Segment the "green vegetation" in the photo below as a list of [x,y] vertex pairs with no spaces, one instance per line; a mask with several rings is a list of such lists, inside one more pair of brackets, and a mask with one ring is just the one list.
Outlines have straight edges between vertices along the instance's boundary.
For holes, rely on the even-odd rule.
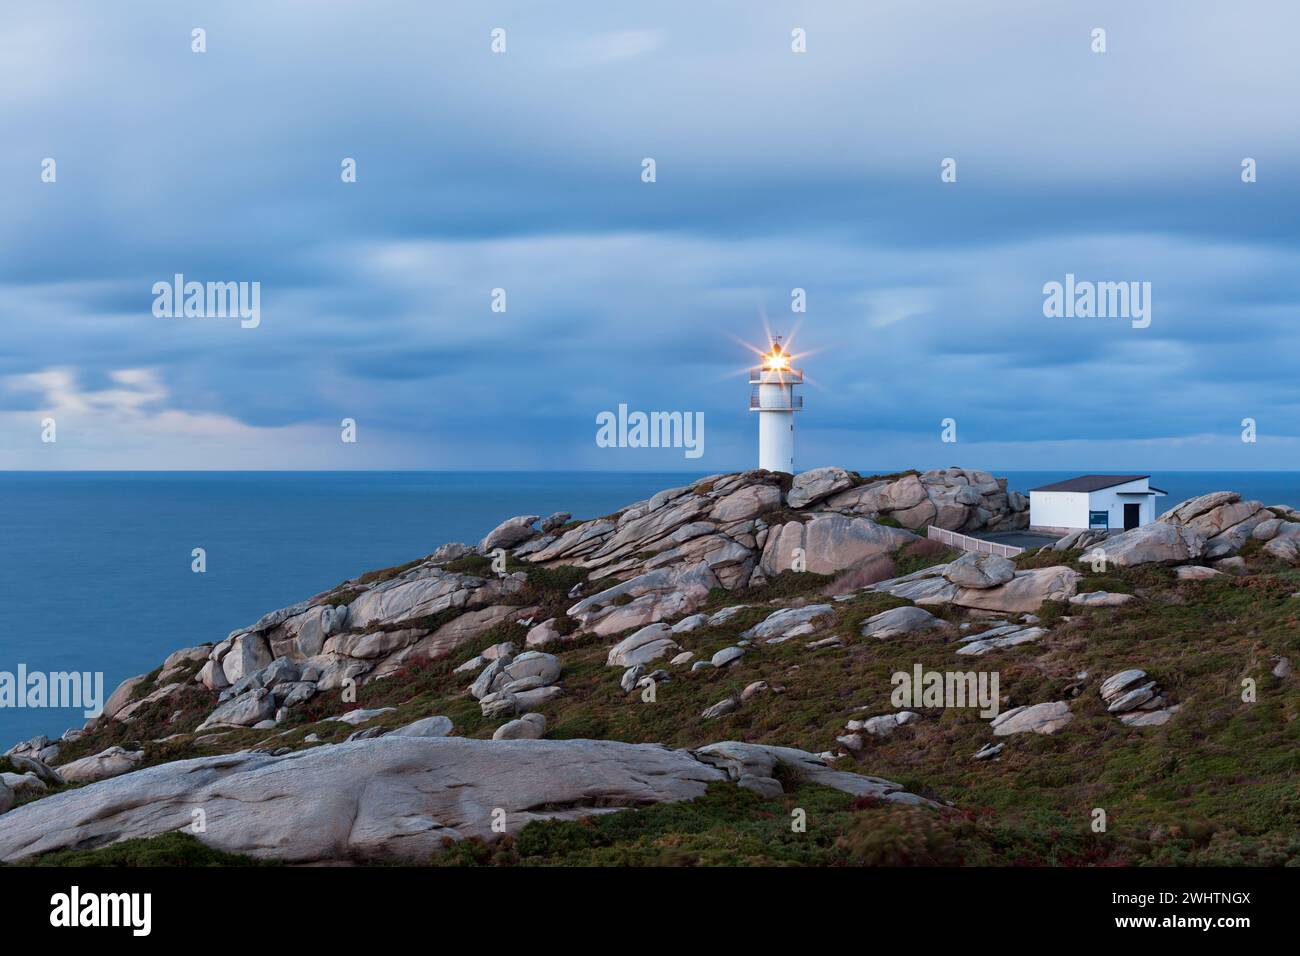
[[173,867],[250,866],[267,865],[246,856],[222,852],[206,845],[190,834],[174,832],[147,839],[132,839],[112,844],[100,849],[62,851],[34,857],[10,866],[107,867]]

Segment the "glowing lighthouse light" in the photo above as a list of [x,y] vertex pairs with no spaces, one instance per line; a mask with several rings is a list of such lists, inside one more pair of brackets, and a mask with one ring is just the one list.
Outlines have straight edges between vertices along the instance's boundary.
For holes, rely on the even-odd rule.
[[750,410],[759,413],[759,467],[770,471],[794,474],[794,412],[802,410],[803,398],[794,394],[794,387],[803,383],[803,370],[791,368],[791,356],[781,342],[781,337],[775,336],[772,341],[770,350],[762,355],[762,365],[750,369],[749,382],[751,386]]

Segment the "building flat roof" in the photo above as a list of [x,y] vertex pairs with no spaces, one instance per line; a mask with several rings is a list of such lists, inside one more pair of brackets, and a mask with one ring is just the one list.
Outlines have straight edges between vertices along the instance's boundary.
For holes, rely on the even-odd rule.
[[1085,475],[1033,489],[1030,491],[1057,492],[1075,492],[1084,493],[1097,491],[1135,481],[1149,478],[1151,475]]

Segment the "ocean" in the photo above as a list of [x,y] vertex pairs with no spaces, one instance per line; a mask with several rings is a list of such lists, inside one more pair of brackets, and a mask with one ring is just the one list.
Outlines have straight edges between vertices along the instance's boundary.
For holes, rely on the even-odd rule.
[[[580,518],[603,516],[666,487],[683,485],[700,476],[686,473],[357,472],[353,473],[175,472],[9,472],[0,474],[0,605],[10,613],[0,644],[0,672],[103,671],[106,696],[125,677],[151,670],[176,648],[220,640],[270,610],[300,601],[363,572],[410,561],[449,541],[475,542],[500,521],[514,515],[568,511]],[[1170,493],[1156,504],[1161,511],[1190,496],[1228,488],[1268,503],[1300,506],[1300,472],[1182,472],[1153,475],[1151,483]],[[52,737],[85,721],[80,711],[0,707],[0,750],[42,732]],[[1009,487],[1022,492],[1076,473],[1008,473]],[[206,573],[191,572],[194,548],[206,550]]]

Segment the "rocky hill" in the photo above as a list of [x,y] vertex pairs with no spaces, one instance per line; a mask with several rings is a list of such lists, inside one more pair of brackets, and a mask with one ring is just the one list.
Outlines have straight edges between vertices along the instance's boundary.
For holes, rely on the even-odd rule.
[[[926,525],[966,531],[1025,528],[1028,501],[990,474],[956,468],[872,478],[831,467],[791,477],[758,471],[710,477],[588,521],[525,514],[503,522],[476,545],[449,544],[409,564],[363,575],[299,604],[273,611],[220,641],[184,648],[114,691],[102,717],[59,738],[24,741],[0,759],[0,861],[23,860],[184,839],[224,852],[277,861],[972,863],[1300,862],[1300,805],[1283,795],[1297,771],[1297,693],[1290,672],[1300,620],[1300,513],[1221,492],[1184,502],[1149,526],[1104,538],[1082,532],[1014,560],[952,552],[921,536]],[[994,709],[894,700],[898,673],[996,675]],[[1092,826],[1099,807],[1111,822],[1101,833]]]

